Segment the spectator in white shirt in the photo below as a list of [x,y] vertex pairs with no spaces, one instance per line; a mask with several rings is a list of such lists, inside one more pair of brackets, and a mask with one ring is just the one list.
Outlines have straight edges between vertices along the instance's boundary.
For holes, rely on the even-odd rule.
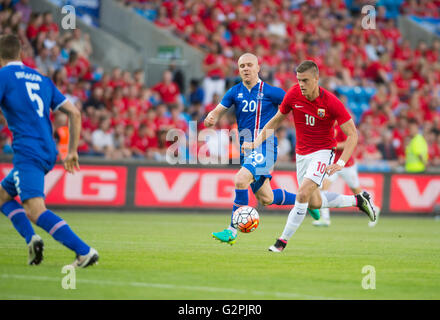
[[94,130],[92,134],[92,145],[93,151],[108,158],[112,158],[115,148],[115,144],[114,140],[113,133],[110,127],[111,125],[111,119],[108,117],[102,117],[100,121],[98,129]]

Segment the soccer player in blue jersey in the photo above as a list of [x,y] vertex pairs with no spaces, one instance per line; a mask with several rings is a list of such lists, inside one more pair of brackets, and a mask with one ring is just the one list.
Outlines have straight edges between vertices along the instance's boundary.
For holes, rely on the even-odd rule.
[[[90,247],[75,234],[64,220],[46,208],[44,198],[44,177],[54,166],[58,154],[53,137],[52,127],[49,116],[51,111],[59,110],[67,115],[69,120],[69,150],[64,162],[65,170],[72,174],[79,169],[77,149],[81,126],[81,116],[77,108],[64,97],[54,85],[52,81],[31,68],[24,66],[20,59],[21,46],[18,38],[14,35],[5,35],[0,37],[0,104],[9,127],[13,134],[13,170],[1,181],[0,192],[0,209],[3,214],[10,219],[15,228],[25,240],[29,249],[28,265],[38,265],[42,262],[44,245],[40,236],[36,234],[30,222],[31,221],[46,231],[56,240],[76,253],[76,258],[72,265],[76,267],[86,267],[95,263],[98,259],[98,252]],[[22,204],[14,200],[18,194]]]
[[[260,69],[257,57],[250,53],[245,53],[238,60],[239,73],[242,81],[228,90],[219,105],[208,114],[204,122],[206,127],[214,126],[221,117],[234,105],[240,140],[240,145],[245,141],[253,141],[265,124],[276,114],[285,94],[283,90],[263,82],[258,75]],[[235,190],[235,199],[233,204],[232,213],[240,207],[248,205],[248,190],[250,186],[258,201],[264,206],[273,204],[282,205],[294,205],[297,196],[282,189],[272,189],[270,185],[271,173],[277,157],[277,138],[273,135],[257,149],[248,154],[240,153],[240,162],[242,166],[234,178]],[[237,229],[232,225],[232,215],[230,226],[222,231],[212,233],[213,237],[223,242],[234,244],[237,237]],[[319,210],[308,210],[315,219],[319,219]]]

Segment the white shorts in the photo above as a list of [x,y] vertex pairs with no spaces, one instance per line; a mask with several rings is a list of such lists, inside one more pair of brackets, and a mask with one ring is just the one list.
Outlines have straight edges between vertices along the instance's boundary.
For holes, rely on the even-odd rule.
[[351,189],[355,189],[360,187],[359,177],[358,175],[357,166],[355,163],[353,166],[345,167],[331,176],[326,175],[326,179],[333,183],[333,182],[337,180],[338,177],[341,177],[344,181]]
[[326,149],[324,150],[320,150],[310,154],[304,155],[296,155],[296,165],[298,185],[301,185],[305,177],[313,181],[320,187],[325,176],[329,176],[326,173],[327,166],[333,163],[334,157],[334,151]]

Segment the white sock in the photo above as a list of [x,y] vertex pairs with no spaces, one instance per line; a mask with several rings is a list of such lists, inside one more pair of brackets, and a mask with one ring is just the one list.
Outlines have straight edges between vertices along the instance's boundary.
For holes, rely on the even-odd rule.
[[237,229],[233,227],[230,225],[229,225],[227,229],[232,231],[233,235],[236,236],[237,234]]
[[295,205],[290,212],[283,232],[281,236],[281,239],[288,241],[293,235],[301,224],[305,217],[307,211],[308,205],[308,203],[300,203],[297,201],[295,201]]
[[329,208],[321,208],[320,211],[321,216],[323,220],[330,221],[330,212]]
[[343,195],[336,193],[325,191],[321,191],[322,204],[321,208],[333,208],[352,207],[356,206],[357,201],[355,196],[353,195]]

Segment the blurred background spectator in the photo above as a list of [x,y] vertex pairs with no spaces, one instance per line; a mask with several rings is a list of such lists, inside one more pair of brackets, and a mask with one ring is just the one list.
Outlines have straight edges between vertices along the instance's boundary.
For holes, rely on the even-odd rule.
[[415,173],[424,172],[428,161],[428,146],[426,141],[422,134],[419,131],[419,127],[417,122],[414,118],[409,121],[409,132],[408,143],[405,150],[406,155],[406,159],[405,168],[407,172]]

